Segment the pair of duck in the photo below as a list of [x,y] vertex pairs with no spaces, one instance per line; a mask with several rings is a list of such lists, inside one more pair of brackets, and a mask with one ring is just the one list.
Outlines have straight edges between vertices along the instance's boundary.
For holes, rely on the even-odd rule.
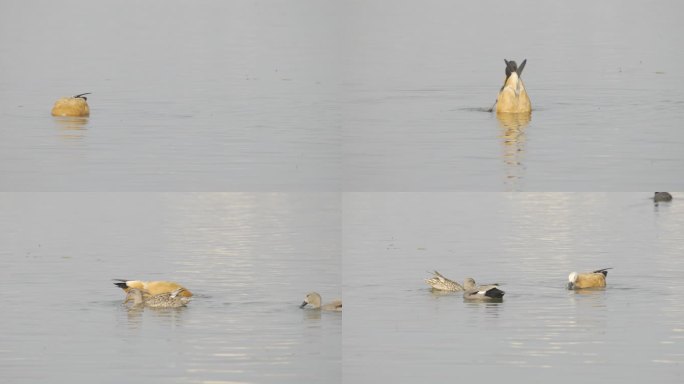
[[[174,308],[183,307],[187,305],[193,295],[189,290],[177,283],[168,281],[141,281],[133,280],[115,279],[115,285],[124,290],[127,296],[124,303],[133,302],[133,306],[145,306],[155,308]],[[322,304],[322,297],[316,292],[311,292],[306,295],[305,299],[299,308],[303,308],[308,305],[313,309],[328,311],[342,311],[342,301],[338,299],[326,304]]]
[[468,300],[489,301],[501,301],[505,293],[505,292],[499,289],[497,284],[492,284],[478,285],[473,278],[466,278],[463,285],[462,285],[455,281],[447,278],[435,270],[431,279],[427,279],[424,281],[435,290],[444,291],[461,292],[462,290],[464,299]]
[[[424,280],[433,290],[458,292],[462,291],[464,299],[469,300],[491,301],[503,299],[505,292],[499,289],[497,284],[477,285],[474,279],[470,278],[466,278],[463,285],[447,278],[435,270],[432,278]],[[605,287],[609,267],[595,271],[586,273],[581,273],[573,272],[569,274],[567,288],[570,290]]]
[[[526,59],[518,66],[515,61],[504,59],[506,66],[505,70],[506,76],[504,83],[498,95],[496,103],[496,113],[527,113],[531,112],[531,103],[522,80],[521,75],[526,63]],[[70,97],[64,97],[57,100],[53,107],[51,112],[53,116],[74,117],[85,117],[89,116],[89,108],[86,95],[91,93],[84,93]]]

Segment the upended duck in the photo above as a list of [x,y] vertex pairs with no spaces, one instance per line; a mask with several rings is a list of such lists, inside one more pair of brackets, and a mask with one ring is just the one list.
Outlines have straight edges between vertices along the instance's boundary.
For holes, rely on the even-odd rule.
[[53,116],[72,117],[85,117],[89,116],[89,108],[86,95],[91,93],[84,93],[70,97],[63,97],[57,100],[52,108],[51,113]]
[[496,113],[531,113],[531,103],[522,80],[521,75],[526,63],[526,58],[518,67],[516,62],[512,60],[510,61],[504,59],[506,66],[505,72],[506,76],[504,83],[497,97],[496,108]]
[[433,277],[429,279],[425,279],[425,282],[429,285],[435,290],[446,291],[450,291],[455,292],[464,290],[463,286],[458,283],[457,282],[447,278],[435,270],[433,273]]
[[598,270],[592,272],[584,273],[571,272],[568,277],[569,283],[568,281],[567,288],[570,290],[576,289],[593,288],[600,288],[606,286],[606,279],[608,272],[607,270],[613,268],[606,268]]

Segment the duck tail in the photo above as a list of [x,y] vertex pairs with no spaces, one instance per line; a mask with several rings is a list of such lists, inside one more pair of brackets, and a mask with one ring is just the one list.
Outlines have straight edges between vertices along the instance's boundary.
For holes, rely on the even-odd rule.
[[117,282],[114,282],[113,284],[118,287],[122,289],[127,289],[128,287],[126,283],[128,280],[120,279],[112,279]]
[[609,268],[610,269],[614,269],[611,267],[602,269],[600,269],[592,272],[595,273],[602,273],[604,276],[605,277],[607,276]]
[[501,298],[504,296],[505,292],[497,288],[493,288],[491,289],[490,289],[485,292],[485,296],[493,298]]
[[524,68],[526,63],[526,59],[523,60],[523,61],[518,67],[516,71],[516,72],[520,78],[521,74],[522,76],[522,72]]

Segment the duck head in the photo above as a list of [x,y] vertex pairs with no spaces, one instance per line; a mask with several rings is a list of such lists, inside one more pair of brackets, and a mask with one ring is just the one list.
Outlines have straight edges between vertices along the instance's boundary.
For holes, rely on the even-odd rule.
[[569,283],[568,281],[567,288],[570,290],[574,289],[575,284],[577,280],[577,272],[571,272],[568,277]]

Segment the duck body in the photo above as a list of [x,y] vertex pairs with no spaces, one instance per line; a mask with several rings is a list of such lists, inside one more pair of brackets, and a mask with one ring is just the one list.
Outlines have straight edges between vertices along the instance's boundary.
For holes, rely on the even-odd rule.
[[458,292],[456,291],[464,291],[463,286],[456,282],[447,278],[436,271],[433,272],[434,276],[431,278],[424,281],[435,290],[446,291]]
[[63,97],[57,100],[52,108],[51,113],[53,116],[72,117],[85,117],[89,116],[89,107],[85,95],[90,93],[86,93],[70,97]]
[[127,296],[124,302],[125,303],[132,301],[134,306],[138,306],[142,305],[153,308],[177,308],[186,306],[190,299],[191,298],[182,296],[182,292],[186,289],[180,288],[173,291],[154,295],[140,289],[132,288],[127,291]]
[[300,306],[300,308],[304,308],[305,306],[310,305],[312,309],[322,310],[327,311],[335,311],[342,312],[342,302],[340,299],[336,299],[326,304],[322,304],[322,300],[320,295],[316,292],[311,292],[306,295],[304,302]]
[[672,201],[672,195],[668,192],[655,192],[654,195],[654,202],[667,202]]
[[180,295],[184,297],[192,297],[194,294],[181,285],[175,282],[169,281],[143,281],[133,280],[115,279],[115,285],[127,292],[131,289],[138,289],[144,291],[153,296],[164,293],[169,293],[182,288]]
[[465,300],[474,301],[502,301],[505,291],[500,290],[496,284],[482,285],[477,285],[473,278],[467,278],[464,282],[464,288],[465,290],[463,296]]
[[573,272],[569,274],[568,279],[569,281],[567,287],[570,290],[590,288],[599,288],[606,287],[606,279],[608,271],[607,270],[612,268],[606,268],[587,273],[581,273]]
[[515,61],[504,60],[506,64],[506,77],[503,85],[498,95],[496,103],[496,113],[531,113],[531,103],[523,82],[521,76],[523,70],[526,63],[525,59],[518,68]]

